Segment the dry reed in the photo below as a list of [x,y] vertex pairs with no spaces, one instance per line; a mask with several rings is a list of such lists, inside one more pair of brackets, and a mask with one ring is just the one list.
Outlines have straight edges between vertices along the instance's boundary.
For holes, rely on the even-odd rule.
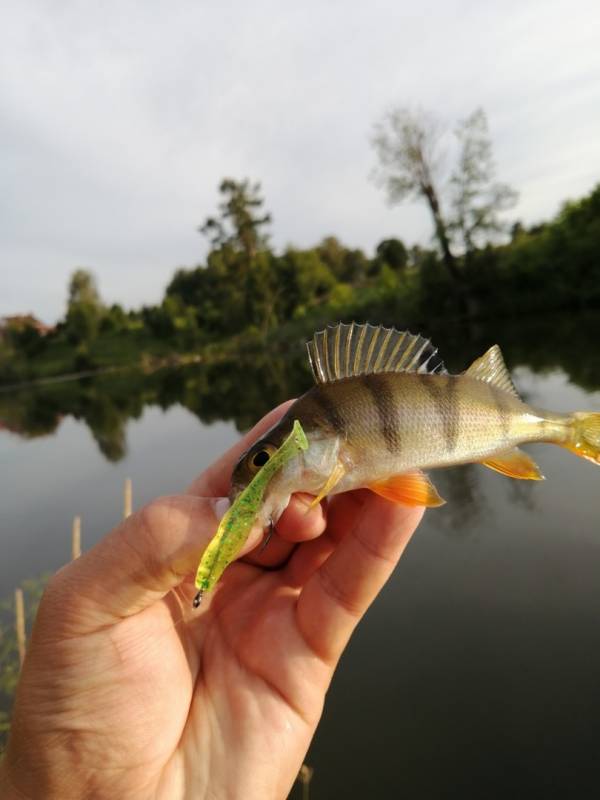
[[124,486],[124,494],[123,517],[125,519],[132,514],[132,482],[130,478],[126,478]]
[[302,800],[309,800],[310,794],[310,785],[314,772],[313,768],[304,763],[301,767],[298,775],[298,779],[302,786]]
[[75,516],[73,520],[72,531],[72,543],[71,556],[72,560],[77,559],[81,554],[81,516]]
[[21,667],[25,658],[26,646],[25,619],[24,600],[23,591],[20,587],[15,590],[15,622],[19,660]]

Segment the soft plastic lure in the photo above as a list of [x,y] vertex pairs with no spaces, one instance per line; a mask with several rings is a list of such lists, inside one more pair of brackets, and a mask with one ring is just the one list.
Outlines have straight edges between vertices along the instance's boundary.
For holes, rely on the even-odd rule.
[[308,441],[300,423],[296,420],[293,425],[292,432],[255,475],[251,481],[237,497],[220,522],[217,532],[209,544],[200,561],[196,575],[195,584],[198,591],[193,602],[194,608],[199,607],[204,593],[213,588],[227,566],[235,557],[244,545],[257,518],[262,505],[266,488],[275,474],[294,456],[308,448]]

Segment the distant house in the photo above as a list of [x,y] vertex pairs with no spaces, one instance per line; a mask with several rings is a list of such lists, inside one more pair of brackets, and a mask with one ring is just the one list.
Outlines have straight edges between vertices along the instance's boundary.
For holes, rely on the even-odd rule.
[[54,330],[54,326],[48,326],[32,314],[15,315],[7,316],[0,319],[0,339],[7,330],[20,331],[26,328],[33,328],[37,330],[40,335],[44,336]]

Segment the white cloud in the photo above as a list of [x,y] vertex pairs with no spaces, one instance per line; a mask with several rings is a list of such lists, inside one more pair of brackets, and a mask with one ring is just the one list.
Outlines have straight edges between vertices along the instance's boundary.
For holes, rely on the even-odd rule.
[[67,276],[77,264],[95,269],[105,299],[131,305],[157,300],[176,266],[201,261],[206,246],[195,228],[216,207],[218,182],[225,175],[260,179],[274,217],[273,242],[280,247],[289,242],[308,246],[329,233],[370,251],[381,238],[395,234],[409,242],[429,240],[430,230],[425,210],[415,206],[387,209],[382,193],[367,180],[374,161],[368,140],[372,124],[391,103],[420,104],[452,122],[480,105],[488,111],[499,174],[522,193],[517,215],[529,222],[552,215],[564,199],[581,195],[600,180],[600,8],[589,0],[487,4],[463,1],[409,3],[404,0],[286,4],[272,1],[176,2],[113,0],[100,4],[25,0],[7,10],[0,40],[1,176],[0,259],[0,314],[32,309],[50,321],[62,312]]

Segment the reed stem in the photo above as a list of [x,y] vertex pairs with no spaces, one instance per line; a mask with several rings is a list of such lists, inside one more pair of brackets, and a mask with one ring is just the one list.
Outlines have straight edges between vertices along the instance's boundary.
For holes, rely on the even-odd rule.
[[132,482],[130,478],[126,478],[124,486],[124,494],[123,517],[125,519],[132,514]]
[[302,785],[302,800],[309,800],[310,796],[310,783],[314,773],[314,769],[306,764],[302,764],[298,775],[298,779]]
[[21,667],[25,658],[26,646],[25,621],[24,599],[23,591],[20,587],[15,590],[15,621],[19,660]]
[[81,516],[75,516],[73,520],[72,531],[72,547],[71,556],[72,560],[77,559],[81,554]]

